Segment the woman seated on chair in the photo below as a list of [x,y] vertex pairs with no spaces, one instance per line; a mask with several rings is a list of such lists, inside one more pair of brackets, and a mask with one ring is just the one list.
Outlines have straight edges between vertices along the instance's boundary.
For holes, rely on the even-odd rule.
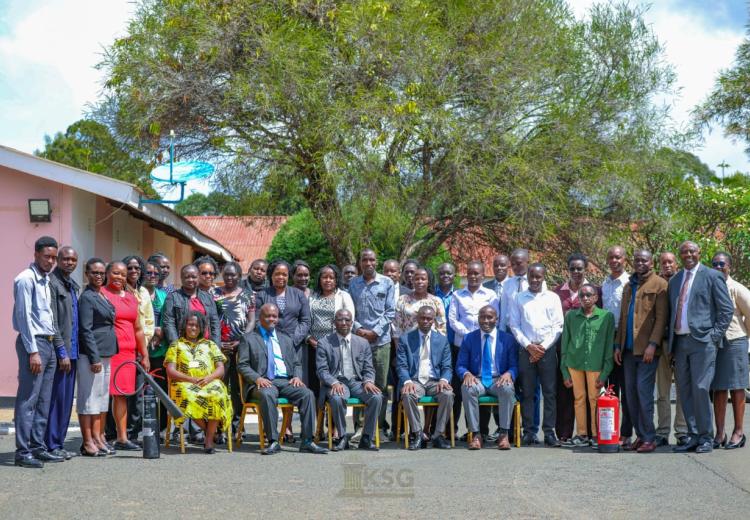
[[184,413],[184,417],[175,421],[179,426],[187,417],[205,431],[205,452],[212,455],[215,451],[213,443],[219,421],[225,431],[229,431],[232,417],[232,404],[227,390],[223,382],[225,356],[213,341],[206,339],[206,330],[205,317],[198,311],[189,311],[180,326],[180,338],[170,346],[165,356],[164,363],[170,382],[170,396]]

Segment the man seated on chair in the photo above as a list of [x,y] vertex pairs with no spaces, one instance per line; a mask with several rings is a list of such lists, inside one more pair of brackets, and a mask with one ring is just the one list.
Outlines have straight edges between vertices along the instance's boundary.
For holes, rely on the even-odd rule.
[[485,394],[494,395],[498,400],[500,433],[496,444],[500,450],[510,450],[509,432],[515,397],[514,382],[517,375],[519,345],[512,335],[499,330],[497,326],[498,318],[495,308],[489,305],[481,308],[478,315],[479,329],[467,334],[463,339],[456,363],[456,373],[463,382],[463,404],[468,430],[473,436],[468,448],[472,450],[481,449],[482,441],[479,431],[479,397]]
[[400,336],[396,354],[396,366],[401,388],[401,401],[408,419],[411,434],[409,450],[418,450],[423,445],[422,425],[418,408],[418,400],[425,396],[436,397],[438,404],[436,426],[432,438],[432,443],[435,448],[447,449],[451,447],[444,435],[452,409],[454,398],[452,388],[449,383],[452,375],[451,352],[450,345],[446,337],[433,329],[435,318],[435,309],[430,306],[423,306],[417,312],[417,328]]
[[238,361],[237,370],[249,386],[248,390],[249,398],[258,400],[265,434],[269,445],[260,453],[270,455],[281,451],[278,441],[278,397],[285,398],[298,407],[301,423],[302,442],[298,451],[319,454],[328,453],[327,449],[318,446],[313,442],[315,415],[315,397],[311,390],[307,388],[301,380],[302,368],[297,358],[291,338],[284,334],[275,330],[279,319],[279,310],[276,305],[268,303],[261,306],[257,330],[243,335],[238,346]]
[[365,419],[363,432],[358,445],[358,449],[379,450],[374,441],[375,430],[383,401],[382,391],[374,384],[375,375],[370,344],[364,338],[351,334],[353,321],[351,313],[344,308],[335,312],[334,321],[336,332],[323,337],[316,348],[317,374],[322,384],[321,397],[327,399],[330,405],[334,423],[339,435],[334,444],[333,451],[348,449],[349,443],[346,433],[346,421],[347,401],[350,396],[358,399],[365,404]]

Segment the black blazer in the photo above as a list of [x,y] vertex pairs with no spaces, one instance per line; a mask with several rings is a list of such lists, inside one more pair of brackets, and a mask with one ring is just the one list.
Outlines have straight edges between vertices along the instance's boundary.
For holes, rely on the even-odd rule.
[[[168,294],[161,312],[162,327],[163,335],[168,345],[170,345],[179,338],[178,328],[189,309],[189,296],[182,289],[178,289]],[[197,289],[197,296],[206,311],[207,324],[210,330],[208,339],[212,340],[217,346],[221,346],[221,327],[216,304],[211,296],[207,293]]]
[[79,287],[77,283],[69,277],[66,278],[58,267],[49,275],[52,299],[52,303],[51,307],[55,318],[56,328],[55,346],[60,345],[64,345],[67,356],[71,357],[71,348],[73,317],[73,298],[71,291],[78,297]]
[[[297,349],[304,342],[309,332],[311,324],[311,318],[308,299],[303,292],[296,288],[288,286],[285,291],[286,303],[284,312],[280,314],[277,326],[277,330],[287,335],[291,338],[294,345]],[[257,293],[256,298],[256,323],[259,323],[260,309],[265,303],[271,303],[276,304],[276,291],[274,287],[270,286]]]
[[[257,330],[243,335],[238,346],[238,355],[237,370],[241,377],[248,383],[245,390],[246,398],[255,386],[255,381],[261,377],[267,378],[268,364],[267,348],[263,338]],[[290,379],[294,377],[302,378],[302,367],[292,343],[291,338],[277,329],[276,332],[286,369]]]
[[87,355],[89,362],[93,364],[101,362],[101,358],[108,358],[118,353],[119,349],[114,329],[115,309],[113,305],[101,295],[87,286],[79,300],[79,354]]

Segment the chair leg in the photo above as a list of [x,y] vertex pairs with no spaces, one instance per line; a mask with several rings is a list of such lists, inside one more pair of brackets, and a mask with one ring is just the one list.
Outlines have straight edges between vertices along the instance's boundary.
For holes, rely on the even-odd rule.
[[401,418],[403,424],[404,436],[404,446],[407,450],[409,447],[409,442],[410,426],[407,419],[406,420],[405,411],[401,403],[399,403],[398,415],[396,416]]
[[380,446],[380,434],[379,421],[379,417],[376,417],[375,434],[375,444],[378,449]]
[[262,451],[265,447],[265,440],[263,420],[259,407],[254,407],[255,412],[258,418],[258,422],[259,440],[260,448]]
[[332,413],[330,405],[327,400],[325,403],[325,409],[327,417],[327,425],[328,433],[327,431],[328,449],[332,450],[333,446],[333,424]]
[[398,445],[400,441],[401,427],[401,410],[402,408],[400,400],[397,406],[396,423],[395,439],[396,445]]
[[180,450],[183,455],[185,452],[184,431],[184,422],[179,425],[180,431]]
[[517,448],[521,448],[521,407],[519,402],[517,401],[514,406],[515,424],[515,444]]
[[[228,447],[229,454],[233,452],[233,441],[231,433],[227,437]],[[229,431],[231,432],[231,422],[230,424]]]
[[169,448],[170,446],[171,428],[171,416],[168,412],[167,415],[165,434],[165,448]]
[[467,431],[467,443],[470,445],[473,439],[473,433],[469,431],[468,433]]
[[279,437],[280,437],[279,441],[282,446],[284,443],[284,438],[286,434],[285,432],[291,423],[291,417],[293,414],[293,408],[284,407],[280,410],[282,410],[282,418],[281,431]]
[[455,449],[455,421],[453,409],[451,406],[450,417],[450,437],[451,447]]
[[324,407],[318,407],[316,415],[316,429],[314,437],[314,442],[318,443],[320,440],[320,435],[321,437],[323,423],[322,423],[324,416]]
[[236,436],[236,439],[238,447],[242,444],[242,439],[244,432],[244,425],[248,408],[248,404],[243,404],[242,410],[240,415],[240,419]]

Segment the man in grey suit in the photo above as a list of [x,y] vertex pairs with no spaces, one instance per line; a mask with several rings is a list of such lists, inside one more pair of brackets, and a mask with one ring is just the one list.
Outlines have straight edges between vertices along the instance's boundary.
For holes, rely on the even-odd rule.
[[401,401],[408,419],[413,438],[409,446],[409,450],[418,450],[422,444],[422,424],[417,404],[420,398],[426,395],[437,398],[438,406],[436,424],[432,439],[433,447],[449,450],[450,444],[444,436],[454,401],[454,393],[449,382],[452,376],[451,349],[447,338],[433,329],[435,311],[432,307],[424,306],[417,311],[417,329],[404,334],[400,337],[396,354],[396,364],[398,376],[401,385]]
[[302,368],[295,352],[293,343],[290,337],[275,330],[280,316],[278,307],[271,303],[266,303],[260,308],[258,330],[248,333],[241,338],[238,348],[238,372],[249,385],[248,391],[250,399],[258,399],[264,424],[264,431],[269,444],[261,453],[265,455],[271,455],[280,451],[278,440],[278,397],[286,398],[298,408],[301,422],[301,431],[302,439],[299,451],[320,454],[328,453],[327,449],[317,446],[313,441],[315,414],[315,396],[301,381]]
[[685,241],[678,249],[684,268],[670,279],[668,287],[671,316],[669,327],[669,350],[675,361],[675,376],[688,429],[689,440],[683,445],[673,448],[674,452],[686,452],[707,453],[712,451],[713,429],[712,406],[710,400],[710,388],[714,375],[717,347],[731,321],[734,309],[724,278],[721,273],[700,264],[700,248],[695,242]]
[[347,401],[351,395],[365,403],[365,418],[363,432],[357,448],[378,451],[377,447],[373,440],[378,417],[383,403],[382,391],[374,384],[375,372],[373,367],[371,350],[368,340],[351,334],[351,330],[353,322],[351,313],[345,309],[340,309],[335,314],[334,320],[336,332],[328,335],[321,340],[316,350],[317,374],[323,385],[320,395],[329,401],[334,423],[337,429],[339,436],[334,445],[333,451],[348,449],[348,439],[346,433],[346,419]]

